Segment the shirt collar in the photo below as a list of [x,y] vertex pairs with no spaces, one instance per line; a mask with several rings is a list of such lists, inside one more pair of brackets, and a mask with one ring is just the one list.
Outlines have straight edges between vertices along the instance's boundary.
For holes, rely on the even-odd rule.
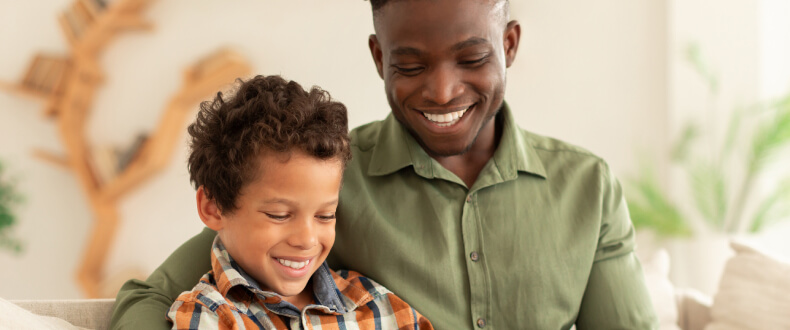
[[[318,305],[324,312],[336,314],[344,314],[350,312],[374,299],[367,291],[352,285],[329,268],[328,264],[324,262],[311,277],[314,296]],[[217,287],[222,296],[227,296],[230,290],[235,287],[242,287],[255,294],[262,295],[264,303],[273,305],[277,308],[282,308],[284,304],[289,304],[284,301],[280,295],[274,292],[263,290],[256,280],[248,275],[231,257],[217,234],[212,247],[212,268]]]
[[[411,165],[418,174],[425,177],[437,177],[431,170],[434,160],[426,153],[410,133],[390,114],[383,122],[372,154],[367,173],[372,176],[381,176],[390,174]],[[518,126],[507,103],[503,101],[503,105],[498,115],[503,121],[503,130],[499,145],[492,159],[505,177],[516,177],[518,171],[529,173],[545,178],[546,171],[537,153],[528,140],[526,135]]]

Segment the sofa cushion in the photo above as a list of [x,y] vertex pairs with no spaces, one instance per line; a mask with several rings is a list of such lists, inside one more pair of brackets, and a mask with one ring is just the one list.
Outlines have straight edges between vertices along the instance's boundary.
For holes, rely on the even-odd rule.
[[[52,321],[56,318],[64,320],[76,326],[91,329],[103,330],[109,328],[111,314],[114,302],[114,299],[74,299],[72,300],[20,300],[10,302],[20,307],[37,315],[40,320],[47,320]],[[59,329],[71,329],[65,326],[55,328]]]
[[679,330],[677,323],[678,319],[678,308],[675,296],[675,290],[673,285],[668,278],[670,267],[670,257],[666,250],[661,249],[652,255],[649,259],[641,261],[644,273],[645,282],[660,323],[660,330]]
[[718,292],[715,294],[711,311],[712,322],[704,329],[708,330],[751,329],[757,330],[770,329],[790,329],[790,263],[778,259],[747,245],[732,241],[731,246],[737,254],[727,262],[720,283]]
[[7,329],[60,329],[69,330],[86,329],[75,326],[64,320],[56,317],[37,315],[15,304],[0,298],[0,328]]

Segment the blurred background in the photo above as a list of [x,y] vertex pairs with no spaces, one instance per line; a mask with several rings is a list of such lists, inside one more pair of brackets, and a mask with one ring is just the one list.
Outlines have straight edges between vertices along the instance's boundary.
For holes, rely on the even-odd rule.
[[[726,1],[678,0],[595,1],[511,0],[511,16],[522,24],[522,37],[516,61],[509,70],[506,98],[522,128],[583,146],[607,160],[623,184],[639,234],[639,252],[645,259],[662,247],[670,252],[673,284],[712,293],[729,252],[728,238],[748,239],[782,257],[790,257],[790,185],[788,181],[790,129],[790,61],[790,2],[779,0]],[[92,93],[82,128],[88,150],[113,145],[133,150],[139,136],[153,133],[184,84],[185,70],[218,49],[229,48],[245,60],[254,74],[280,74],[305,86],[319,85],[348,106],[351,127],[384,118],[390,111],[368,50],[367,39],[373,30],[369,3],[359,0],[260,1],[256,0],[208,1],[158,0],[140,2],[139,15],[151,28],[114,34],[103,44],[93,61],[103,77]],[[86,293],[75,278],[94,228],[96,207],[75,173],[33,154],[35,149],[66,155],[62,118],[45,116],[48,102],[22,96],[18,87],[29,77],[33,59],[42,52],[84,61],[65,35],[58,17],[74,9],[74,0],[0,1],[0,79],[7,88],[0,90],[0,212],[0,297],[7,299],[55,299],[84,297]],[[100,271],[105,295],[114,296],[114,291],[128,276],[146,277],[177,247],[202,229],[186,169],[186,127],[196,112],[190,111],[184,120],[171,125],[177,140],[166,165],[117,199],[117,229],[108,242]],[[105,12],[124,0],[96,2]],[[94,23],[104,23],[101,9]]]

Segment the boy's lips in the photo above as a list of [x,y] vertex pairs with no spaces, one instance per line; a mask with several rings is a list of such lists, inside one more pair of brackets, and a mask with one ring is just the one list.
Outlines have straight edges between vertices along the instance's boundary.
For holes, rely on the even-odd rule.
[[279,267],[282,272],[289,277],[300,278],[306,275],[310,275],[315,258],[315,257],[277,257],[273,258],[275,262]]

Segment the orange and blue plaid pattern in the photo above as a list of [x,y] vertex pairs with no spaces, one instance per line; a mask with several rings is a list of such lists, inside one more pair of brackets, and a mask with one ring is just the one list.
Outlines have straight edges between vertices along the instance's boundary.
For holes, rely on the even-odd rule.
[[353,271],[332,271],[325,262],[311,277],[316,303],[299,310],[276,293],[262,290],[257,282],[244,272],[233,260],[217,236],[212,247],[212,270],[204,275],[192,291],[182,293],[168,311],[167,317],[173,324],[173,329],[313,329],[317,330],[352,329],[433,329],[429,321],[403,301],[381,285]]

